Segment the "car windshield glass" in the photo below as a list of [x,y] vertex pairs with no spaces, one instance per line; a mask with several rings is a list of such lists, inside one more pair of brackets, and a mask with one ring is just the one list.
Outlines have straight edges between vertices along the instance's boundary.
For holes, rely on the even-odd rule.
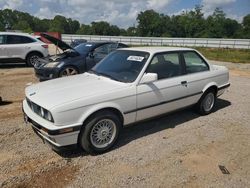
[[85,44],[80,44],[75,47],[74,49],[81,54],[85,54],[89,52],[93,47],[93,44],[89,43],[83,43]]
[[122,50],[118,50],[113,52],[105,58],[88,72],[103,76],[108,77],[111,79],[116,80],[122,82],[131,82],[135,81],[140,72],[143,67],[149,56],[149,53],[145,52],[137,51]]

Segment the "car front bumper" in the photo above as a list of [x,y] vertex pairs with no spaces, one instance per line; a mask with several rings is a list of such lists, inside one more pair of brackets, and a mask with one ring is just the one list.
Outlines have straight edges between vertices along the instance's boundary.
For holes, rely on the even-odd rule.
[[39,78],[40,81],[50,80],[51,79],[58,78],[59,76],[59,72],[61,71],[57,68],[47,68],[41,67],[43,68],[38,68],[34,67],[36,77]]
[[80,132],[81,126],[65,127],[60,128],[55,126],[50,128],[49,130],[48,125],[44,126],[42,124],[47,121],[45,120],[44,120],[30,109],[26,101],[25,99],[23,102],[23,107],[24,119],[26,123],[31,123],[32,127],[35,132],[44,142],[49,144],[53,149],[58,150],[62,147],[76,145],[78,142],[78,136]]

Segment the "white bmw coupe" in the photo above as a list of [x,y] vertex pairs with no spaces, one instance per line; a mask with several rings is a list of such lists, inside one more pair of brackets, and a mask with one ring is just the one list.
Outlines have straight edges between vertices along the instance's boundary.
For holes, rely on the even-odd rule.
[[197,50],[186,48],[158,47],[137,47],[117,50],[109,55],[88,72],[78,75],[44,82],[32,85],[26,88],[26,97],[23,103],[23,108],[25,120],[31,123],[35,132],[45,141],[56,148],[77,144],[89,153],[101,153],[106,151],[112,147],[117,139],[122,127],[137,122],[164,114],[182,108],[195,105],[198,112],[202,115],[209,114],[213,109],[216,102],[216,98],[222,94],[229,85],[229,70],[223,66],[211,65]]

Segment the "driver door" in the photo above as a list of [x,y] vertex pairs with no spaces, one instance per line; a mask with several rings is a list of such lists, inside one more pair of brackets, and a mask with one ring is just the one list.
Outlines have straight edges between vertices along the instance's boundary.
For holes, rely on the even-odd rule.
[[183,66],[180,60],[180,56],[179,52],[167,52],[165,53],[161,53],[154,56],[147,69],[146,72],[157,73],[159,79],[151,83],[141,84],[137,85],[137,112],[136,121],[142,120],[162,114],[179,108],[186,105],[187,103],[183,97],[185,97],[187,93],[186,85],[183,79],[184,75]]

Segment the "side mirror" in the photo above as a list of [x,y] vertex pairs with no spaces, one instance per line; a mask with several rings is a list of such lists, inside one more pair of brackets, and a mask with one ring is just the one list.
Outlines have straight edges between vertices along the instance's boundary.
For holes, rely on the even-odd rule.
[[150,83],[155,81],[158,80],[158,75],[155,73],[144,73],[144,74],[141,79],[140,84]]
[[93,52],[89,52],[88,56],[91,58],[94,58],[94,53]]

